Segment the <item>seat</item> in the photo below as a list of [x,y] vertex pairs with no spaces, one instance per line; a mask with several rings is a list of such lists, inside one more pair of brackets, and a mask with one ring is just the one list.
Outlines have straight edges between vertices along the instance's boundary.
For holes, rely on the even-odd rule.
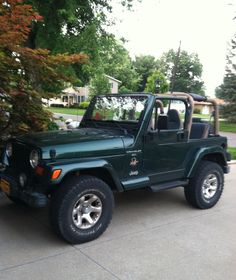
[[201,139],[208,138],[209,133],[210,129],[210,125],[206,123],[192,123],[192,125],[190,135],[190,139]]
[[159,115],[157,120],[157,124],[156,126],[158,130],[166,130],[168,127],[168,116],[164,115]]
[[178,129],[182,128],[182,124],[179,113],[176,109],[170,109],[167,114],[168,116],[168,129]]

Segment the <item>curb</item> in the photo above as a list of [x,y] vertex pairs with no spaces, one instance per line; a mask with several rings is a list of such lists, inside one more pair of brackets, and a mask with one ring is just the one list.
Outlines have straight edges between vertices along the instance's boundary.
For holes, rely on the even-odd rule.
[[231,161],[227,163],[230,165],[236,164],[236,160],[231,160]]

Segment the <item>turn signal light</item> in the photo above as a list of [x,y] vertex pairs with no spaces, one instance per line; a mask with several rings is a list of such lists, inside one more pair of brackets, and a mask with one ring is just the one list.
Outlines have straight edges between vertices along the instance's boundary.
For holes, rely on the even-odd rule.
[[54,180],[58,179],[62,171],[61,169],[58,169],[54,170],[52,174],[51,179]]

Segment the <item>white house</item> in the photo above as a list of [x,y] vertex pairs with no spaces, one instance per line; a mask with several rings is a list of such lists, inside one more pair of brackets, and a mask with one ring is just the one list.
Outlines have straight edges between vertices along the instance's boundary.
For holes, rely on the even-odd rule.
[[114,94],[118,93],[119,84],[121,84],[121,81],[116,79],[115,78],[108,75],[105,75],[107,78],[111,88],[111,93]]
[[[43,102],[49,106],[53,104],[55,104],[63,106],[70,106],[74,104],[83,102],[87,100],[89,96],[89,86],[81,87],[75,87],[69,86],[71,87],[66,88],[63,90],[61,95],[55,98],[50,98],[52,99],[46,100],[44,98]],[[107,78],[111,88],[111,93],[114,94],[118,93],[119,84],[122,82],[108,75],[105,75],[106,79]]]
[[88,99],[89,93],[89,87],[87,86],[85,87],[69,87],[63,90],[62,93],[61,98],[62,102],[66,102],[68,107],[76,103],[80,103],[85,101]]

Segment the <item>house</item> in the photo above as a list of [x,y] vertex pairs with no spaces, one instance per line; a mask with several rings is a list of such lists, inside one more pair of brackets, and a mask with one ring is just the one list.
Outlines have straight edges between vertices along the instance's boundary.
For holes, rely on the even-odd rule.
[[111,88],[111,94],[115,94],[118,93],[119,84],[123,83],[119,80],[115,79],[115,78],[108,75],[105,75],[105,77],[107,77],[109,83]]
[[[201,102],[197,102],[194,107],[195,108],[199,109],[200,113],[206,115],[210,115],[214,109],[211,103]],[[219,106],[222,106],[226,104],[224,100],[217,98],[215,98],[216,101]]]
[[62,93],[61,98],[62,102],[66,102],[68,107],[74,104],[78,104],[87,100],[89,95],[89,87],[87,86],[83,87],[69,87],[63,90]]
[[[71,106],[75,104],[79,104],[80,103],[88,100],[89,94],[89,86],[81,87],[75,87],[69,86],[71,87],[66,88],[63,90],[61,95],[55,98],[50,98],[52,99],[46,100],[44,98],[43,102],[49,106],[63,106],[61,107],[67,106]],[[122,82],[108,75],[105,75],[106,79],[107,78],[111,88],[111,93],[114,94],[118,93],[119,84]]]

